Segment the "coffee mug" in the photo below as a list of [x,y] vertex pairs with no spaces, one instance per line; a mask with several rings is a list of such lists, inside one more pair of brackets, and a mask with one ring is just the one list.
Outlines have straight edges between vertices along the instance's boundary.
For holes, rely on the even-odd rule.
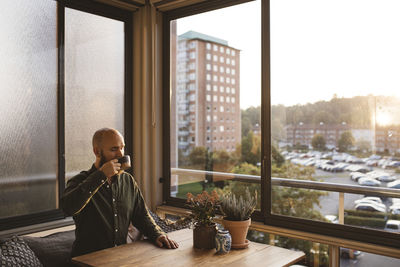
[[130,156],[128,155],[126,155],[118,159],[118,163],[122,164],[121,165],[120,173],[121,173],[125,170],[130,168],[131,166]]

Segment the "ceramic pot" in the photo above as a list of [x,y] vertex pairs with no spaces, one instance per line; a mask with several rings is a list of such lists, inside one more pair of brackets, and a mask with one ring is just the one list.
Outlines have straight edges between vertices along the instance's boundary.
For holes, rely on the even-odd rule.
[[196,224],[194,225],[193,234],[193,244],[195,248],[206,249],[211,249],[215,248],[215,238],[217,230],[216,229],[216,225],[214,222],[214,224],[207,226],[209,225],[200,225]]
[[218,231],[215,238],[216,246],[216,252],[219,254],[224,254],[230,251],[231,247],[231,236],[227,230],[218,230]]
[[222,223],[223,223],[224,228],[228,230],[232,238],[232,248],[244,248],[248,246],[248,242],[246,239],[248,229],[251,223],[251,219],[249,219],[245,221],[232,221],[224,219],[223,219]]

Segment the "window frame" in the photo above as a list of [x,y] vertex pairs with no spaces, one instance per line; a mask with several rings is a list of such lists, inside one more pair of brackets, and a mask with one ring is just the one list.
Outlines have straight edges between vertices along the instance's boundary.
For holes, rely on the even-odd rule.
[[[262,16],[261,39],[262,45],[261,58],[262,62],[261,69],[262,76],[261,93],[261,131],[262,141],[261,152],[262,156],[261,179],[261,210],[253,213],[252,220],[262,222],[267,225],[296,230],[328,236],[369,243],[396,248],[400,248],[400,236],[392,233],[347,225],[340,225],[281,215],[271,214],[271,164],[271,125],[270,121],[271,111],[270,52],[270,0],[261,0],[261,8]],[[163,156],[164,160],[163,167],[164,182],[163,187],[163,203],[168,205],[185,208],[185,200],[176,198],[170,196],[171,181],[170,146],[170,52],[170,22],[180,18],[243,3],[251,1],[221,0],[217,0],[210,3],[204,3],[196,4],[164,13],[163,28],[163,36],[165,37],[163,41],[163,82],[164,86],[163,95]]]
[[[51,0],[57,2],[56,12],[57,18],[57,67],[57,148],[57,167],[56,178],[58,197],[56,201],[57,208],[52,210],[21,215],[3,218],[0,218],[0,232],[8,233],[10,229],[15,229],[20,228],[23,233],[29,232],[29,228],[34,229],[36,225],[50,222],[67,218],[59,205],[61,197],[65,189],[65,88],[65,67],[64,63],[65,53],[64,47],[65,35],[65,8],[68,8],[124,22],[125,33],[124,38],[125,49],[124,54],[124,83],[124,136],[126,145],[125,148],[126,153],[131,154],[133,151],[133,125],[132,121],[133,117],[132,103],[133,89],[132,79],[133,67],[133,60],[132,55],[133,45],[132,40],[133,36],[132,13],[128,11],[101,3],[88,0],[71,0],[67,1],[61,0]],[[71,224],[71,221],[66,220],[58,226]],[[14,234],[19,232],[12,231]]]

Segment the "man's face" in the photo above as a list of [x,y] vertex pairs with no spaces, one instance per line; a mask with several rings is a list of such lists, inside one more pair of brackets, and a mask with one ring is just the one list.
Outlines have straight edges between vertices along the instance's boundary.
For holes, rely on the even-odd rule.
[[113,159],[121,158],[124,154],[124,149],[125,145],[123,137],[117,134],[111,133],[107,133],[103,138],[100,149],[100,166],[101,166],[105,163]]

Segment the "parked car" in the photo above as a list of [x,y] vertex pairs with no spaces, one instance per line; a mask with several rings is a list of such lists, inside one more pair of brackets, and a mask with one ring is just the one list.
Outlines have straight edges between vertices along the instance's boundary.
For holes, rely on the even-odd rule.
[[351,172],[350,175],[351,180],[358,182],[359,178],[361,178],[367,176],[363,173],[359,172]]
[[376,203],[382,204],[382,202],[381,198],[377,197],[363,197],[363,198],[356,200],[353,202],[357,204],[364,201],[364,202],[367,201],[372,201]]
[[400,215],[400,205],[398,204],[394,204],[389,207],[389,212],[392,214],[396,215]]
[[356,204],[355,209],[358,210],[365,211],[382,212],[386,212],[386,208],[384,208],[380,206],[376,205],[376,203],[368,203],[364,202],[362,203]]
[[396,189],[400,189],[400,179],[399,179],[397,180],[396,180],[387,184],[387,187]]
[[336,215],[325,215],[325,217],[324,215],[325,219],[332,223],[336,223],[335,224],[339,223],[338,218]]
[[341,247],[340,250],[340,256],[344,258],[357,258],[361,253],[361,251],[357,250],[350,249]]
[[369,186],[380,186],[381,184],[382,183],[372,178],[368,177],[361,177],[363,178],[359,178],[358,182],[360,185]]
[[372,204],[380,208],[385,209],[386,209],[386,208],[385,204],[379,203],[375,201],[368,199],[361,199],[354,201],[354,203],[355,205],[364,203],[368,204]]
[[400,220],[388,220],[386,223],[384,230],[392,232],[400,232]]

